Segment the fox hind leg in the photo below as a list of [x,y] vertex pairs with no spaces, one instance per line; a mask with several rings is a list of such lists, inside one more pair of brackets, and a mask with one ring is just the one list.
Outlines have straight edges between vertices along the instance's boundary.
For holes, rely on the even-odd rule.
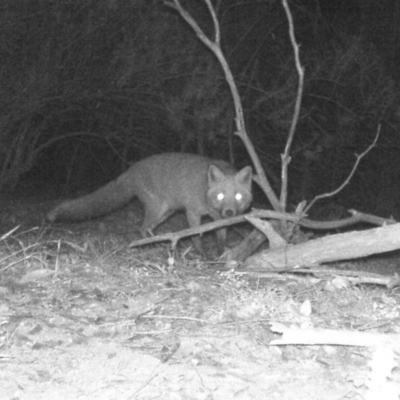
[[148,202],[144,204],[144,219],[142,223],[141,230],[143,236],[153,235],[153,229],[154,229],[171,215],[174,211],[171,211],[166,203],[161,203],[151,204]]

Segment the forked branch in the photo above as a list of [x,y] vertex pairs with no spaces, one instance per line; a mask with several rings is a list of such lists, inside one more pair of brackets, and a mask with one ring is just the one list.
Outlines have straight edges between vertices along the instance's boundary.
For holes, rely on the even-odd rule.
[[351,180],[354,174],[357,169],[360,162],[375,146],[379,137],[380,133],[381,125],[379,125],[377,131],[376,135],[373,142],[368,147],[364,152],[359,155],[356,154],[356,160],[351,171],[348,176],[345,180],[339,187],[332,191],[324,194],[318,195],[308,204],[304,211],[306,213],[314,205],[316,201],[326,198],[331,197],[339,193]]
[[261,165],[260,161],[246,131],[242,105],[238,90],[232,73],[220,46],[220,32],[219,23],[214,9],[210,0],[204,0],[206,3],[213,20],[215,36],[214,40],[209,39],[193,18],[182,6],[179,0],[166,1],[165,4],[177,10],[182,17],[192,28],[201,41],[211,50],[218,60],[223,70],[233,98],[235,109],[236,134],[243,142],[253,162],[257,175],[255,179],[266,195],[275,210],[278,211],[282,210],[279,201],[270,184]]

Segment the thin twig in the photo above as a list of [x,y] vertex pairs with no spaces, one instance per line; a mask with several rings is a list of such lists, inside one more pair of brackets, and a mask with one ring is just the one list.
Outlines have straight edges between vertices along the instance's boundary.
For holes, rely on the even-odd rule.
[[372,149],[376,144],[380,134],[381,126],[380,124],[378,127],[377,133],[373,141],[364,152],[359,155],[356,154],[356,161],[351,171],[348,176],[342,184],[336,189],[330,192],[319,195],[314,198],[305,209],[304,213],[307,213],[315,203],[317,201],[324,198],[331,197],[335,195],[341,191],[351,180],[354,175],[357,168],[360,162]]

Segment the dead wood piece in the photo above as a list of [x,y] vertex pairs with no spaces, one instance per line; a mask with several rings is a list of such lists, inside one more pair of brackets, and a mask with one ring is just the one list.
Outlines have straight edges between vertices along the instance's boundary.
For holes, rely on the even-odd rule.
[[341,331],[329,329],[303,329],[292,327],[288,327],[280,323],[273,322],[270,324],[272,332],[282,334],[281,338],[271,341],[269,345],[332,345],[355,346],[370,347],[389,346],[396,350],[400,350],[400,335],[396,334],[384,334],[367,332],[351,331]]
[[290,244],[279,249],[270,249],[257,254],[247,259],[241,268],[246,268],[246,270],[281,269],[293,268],[303,266],[314,266],[323,263],[344,260],[353,259],[400,249],[400,223],[362,231],[356,231],[329,236],[294,245]]
[[[339,229],[360,223],[366,223],[376,225],[394,224],[395,220],[387,219],[364,213],[353,210],[349,210],[352,216],[344,219],[332,221],[317,221],[304,218],[300,215],[287,214],[275,212],[271,215],[269,210],[259,210],[255,209],[249,214],[244,215],[245,219],[252,221],[256,218],[270,218],[277,219],[270,222],[279,233],[279,223],[282,221],[288,221],[310,229],[325,230]],[[266,241],[266,236],[257,230],[254,231],[236,247],[229,250],[225,255],[224,259],[230,263],[234,261],[239,264],[249,256],[254,253],[261,244]],[[274,237],[267,233],[268,241],[274,241]]]
[[307,268],[278,270],[274,269],[263,269],[263,271],[236,271],[237,276],[243,275],[252,276],[258,278],[272,279],[275,281],[283,281],[291,280],[299,282],[306,282],[311,285],[319,283],[322,280],[329,280],[335,278],[341,277],[353,285],[364,284],[370,284],[384,286],[391,289],[400,285],[400,279],[396,276],[386,276],[375,273],[360,271],[353,271],[327,268],[321,267],[323,268]]

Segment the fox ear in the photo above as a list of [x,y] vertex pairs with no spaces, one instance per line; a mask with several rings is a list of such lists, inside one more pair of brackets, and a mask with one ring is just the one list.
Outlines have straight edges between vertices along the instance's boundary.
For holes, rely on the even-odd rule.
[[250,166],[247,166],[240,170],[236,175],[236,180],[242,184],[250,186],[252,181],[252,170]]
[[209,183],[213,183],[220,182],[226,178],[224,172],[214,165],[210,165],[208,171],[208,181]]

